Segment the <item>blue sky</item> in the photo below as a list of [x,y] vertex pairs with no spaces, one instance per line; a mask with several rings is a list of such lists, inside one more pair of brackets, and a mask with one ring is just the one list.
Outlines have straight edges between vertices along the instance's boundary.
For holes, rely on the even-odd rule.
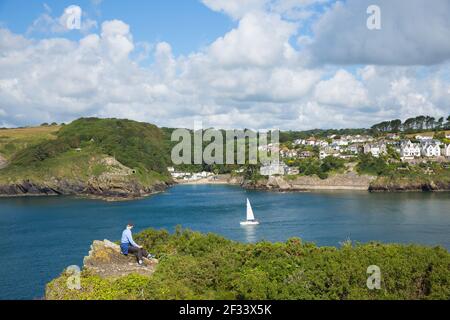
[[[124,21],[130,24],[134,39],[138,42],[145,41],[152,43],[162,41],[171,42],[175,54],[188,54],[210,43],[235,26],[236,22],[225,15],[211,10],[197,0],[136,0],[118,1],[110,0],[98,1],[97,5],[95,0],[48,0],[44,1],[28,0],[0,0],[0,21],[13,32],[22,34],[26,32],[28,28],[45,10],[44,3],[51,9],[51,15],[57,17],[70,5],[78,5],[83,9],[83,13],[88,15],[92,19],[102,21],[116,19]],[[67,37],[76,39],[81,37],[79,33],[73,32]],[[34,33],[32,37],[42,38],[46,35]]]
[[[446,0],[276,0],[70,0],[0,0],[0,127],[11,127],[51,122],[69,122],[81,116],[128,118],[170,127],[192,127],[195,122],[202,121],[205,127],[268,129],[272,128],[293,129],[367,127],[384,120],[413,117],[421,114],[439,117],[450,114],[450,1]],[[82,29],[69,31],[66,26],[68,7],[74,4],[83,10]],[[367,28],[367,8],[376,4],[381,12],[380,30]]]

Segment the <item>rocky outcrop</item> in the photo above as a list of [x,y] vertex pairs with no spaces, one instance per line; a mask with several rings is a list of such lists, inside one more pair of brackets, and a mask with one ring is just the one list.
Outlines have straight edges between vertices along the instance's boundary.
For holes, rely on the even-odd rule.
[[107,240],[102,241],[94,241],[89,252],[89,255],[84,258],[84,269],[103,278],[118,278],[132,274],[137,274],[149,276],[153,274],[158,263],[158,260],[154,259],[143,259],[144,265],[141,266],[137,264],[136,259],[133,255],[125,256],[121,254],[119,245]]
[[133,176],[136,172],[122,164],[112,157],[105,157],[97,162],[93,162],[93,164],[99,164],[103,167],[105,171],[95,176],[92,176],[86,180],[78,180],[54,177],[40,182],[36,182],[31,180],[16,181],[12,181],[6,184],[0,184],[0,196],[6,197],[17,196],[40,196],[63,195],[79,195],[100,198],[111,201],[118,200],[124,200],[141,198],[159,192],[164,191],[170,184],[162,182],[157,182],[150,186],[144,186]]
[[138,181],[114,178],[109,179],[99,178],[92,178],[87,182],[53,178],[49,181],[38,183],[28,180],[8,184],[0,185],[0,196],[6,197],[21,196],[45,196],[68,195],[78,195],[102,198],[106,200],[123,200],[141,198],[155,193],[164,191],[169,185],[161,182],[149,187],[142,186]]
[[294,179],[278,176],[274,176],[254,182],[247,181],[243,183],[243,187],[250,189],[272,190],[277,191],[301,191],[324,190],[369,190],[370,183],[376,178],[364,175],[359,175],[353,172],[349,172],[344,174],[337,174],[323,180],[314,176],[301,176]]
[[446,191],[450,191],[450,182],[446,181],[436,181],[432,180],[428,181],[413,181],[409,179],[394,179],[394,180],[382,177],[379,177],[376,181],[372,182],[369,188],[370,192],[407,192],[411,191],[415,192],[420,191],[429,192]]

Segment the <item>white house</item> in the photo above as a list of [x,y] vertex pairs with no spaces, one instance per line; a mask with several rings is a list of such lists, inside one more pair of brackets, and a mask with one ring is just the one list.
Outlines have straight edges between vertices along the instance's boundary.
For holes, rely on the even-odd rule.
[[366,142],[373,141],[373,138],[369,136],[357,135],[355,136],[347,136],[346,139],[347,140],[352,144],[353,143],[362,143]]
[[419,144],[413,143],[409,140],[408,141],[404,141],[401,143],[400,150],[400,154],[403,159],[413,159],[416,157],[420,157],[421,155],[421,149]]
[[331,148],[325,148],[327,149],[320,150],[320,152],[319,156],[321,160],[322,160],[329,156],[337,157],[339,156],[339,152]]
[[387,153],[387,149],[386,144],[382,143],[378,143],[376,144],[366,144],[364,147],[364,153],[366,154],[370,153],[375,157],[381,157],[379,156]]
[[437,157],[441,156],[441,151],[440,144],[434,141],[430,141],[432,142],[427,142],[422,144],[421,153],[422,151],[422,156],[427,157]]
[[447,157],[450,157],[450,144],[445,146],[444,145],[444,150],[443,155]]
[[294,141],[294,145],[306,145],[306,140],[302,139],[298,139]]
[[271,144],[259,146],[258,149],[258,151],[269,152],[274,153],[278,153],[280,151],[280,147],[278,143],[271,143]]
[[335,144],[339,146],[348,146],[349,142],[347,139],[343,138],[339,139],[337,139],[333,140],[333,144]]
[[317,145],[317,139],[316,139],[312,137],[312,138],[307,139],[306,141],[306,145],[315,146]]
[[347,151],[354,154],[358,154],[359,152],[359,145],[350,145],[347,149]]
[[294,167],[288,167],[286,174],[289,175],[299,175],[300,172],[298,168]]
[[428,141],[433,140],[433,137],[431,136],[427,136],[417,135],[415,138],[420,141]]
[[296,150],[283,149],[280,153],[283,158],[297,158],[298,156],[298,151]]

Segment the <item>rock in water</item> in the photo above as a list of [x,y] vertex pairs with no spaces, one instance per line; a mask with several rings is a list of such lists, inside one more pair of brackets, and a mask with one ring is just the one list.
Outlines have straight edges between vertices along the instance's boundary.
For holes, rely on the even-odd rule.
[[94,241],[88,256],[84,258],[84,268],[104,278],[117,278],[131,274],[150,275],[154,273],[158,260],[152,258],[151,260],[144,258],[144,266],[139,266],[134,255],[125,256],[121,253],[120,246],[108,240],[102,241]]

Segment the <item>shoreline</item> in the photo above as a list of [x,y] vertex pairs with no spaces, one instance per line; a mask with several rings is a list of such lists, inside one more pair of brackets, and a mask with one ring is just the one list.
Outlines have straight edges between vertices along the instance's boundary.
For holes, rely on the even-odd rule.
[[[307,177],[300,177],[296,180],[289,181],[279,177],[270,177],[266,180],[262,180],[255,183],[250,183],[241,177],[232,177],[229,175],[223,175],[215,177],[217,179],[205,178],[193,181],[175,180],[171,183],[164,185],[164,189],[160,189],[162,185],[158,185],[154,191],[143,193],[139,195],[120,196],[83,193],[72,193],[68,194],[58,193],[38,193],[0,194],[0,199],[13,198],[29,198],[68,196],[84,199],[99,200],[107,202],[123,202],[141,200],[158,194],[163,193],[172,187],[179,185],[226,185],[240,187],[246,190],[251,190],[282,193],[305,193],[343,191],[349,191],[373,193],[443,193],[450,192],[450,189],[438,189],[434,190],[422,189],[416,187],[412,189],[402,188],[395,189],[391,188],[374,188],[368,182],[366,185],[358,184],[354,185],[348,184],[333,184],[326,180],[320,181],[316,184],[310,182],[317,178]],[[307,179],[310,183],[298,183],[302,179]]]

